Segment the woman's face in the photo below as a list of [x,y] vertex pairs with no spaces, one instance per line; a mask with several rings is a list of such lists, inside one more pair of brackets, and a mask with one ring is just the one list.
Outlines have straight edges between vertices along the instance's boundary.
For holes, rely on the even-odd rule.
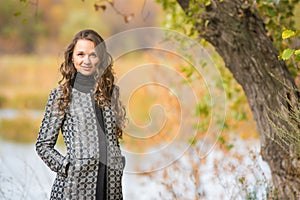
[[72,57],[73,63],[77,71],[86,76],[91,75],[96,71],[96,68],[99,62],[99,58],[98,58],[95,50],[95,46],[93,42],[89,40],[83,39],[79,39],[76,44],[74,48],[73,55]]

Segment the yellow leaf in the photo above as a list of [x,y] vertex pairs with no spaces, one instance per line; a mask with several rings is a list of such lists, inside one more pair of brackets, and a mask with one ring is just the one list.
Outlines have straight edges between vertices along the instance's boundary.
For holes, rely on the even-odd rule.
[[285,30],[282,34],[282,39],[285,39],[295,36],[295,32],[291,30]]

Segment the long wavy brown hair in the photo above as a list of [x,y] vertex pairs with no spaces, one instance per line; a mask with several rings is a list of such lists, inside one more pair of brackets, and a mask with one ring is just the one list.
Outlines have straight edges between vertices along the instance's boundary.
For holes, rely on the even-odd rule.
[[64,53],[64,61],[60,67],[60,71],[62,75],[62,78],[59,82],[63,95],[58,101],[58,105],[61,112],[63,115],[67,111],[69,103],[71,100],[71,94],[72,82],[75,77],[77,71],[73,64],[72,60],[74,48],[78,40],[83,39],[92,41],[94,44],[96,53],[100,60],[96,70],[95,77],[96,82],[94,90],[94,97],[99,107],[102,108],[105,106],[111,105],[115,113],[117,130],[116,135],[119,139],[122,138],[122,130],[125,126],[125,109],[121,102],[119,98],[119,87],[114,84],[115,79],[114,72],[112,68],[113,64],[113,60],[111,56],[107,51],[105,43],[102,37],[94,30],[87,29],[79,32],[75,35],[72,41],[68,46]]

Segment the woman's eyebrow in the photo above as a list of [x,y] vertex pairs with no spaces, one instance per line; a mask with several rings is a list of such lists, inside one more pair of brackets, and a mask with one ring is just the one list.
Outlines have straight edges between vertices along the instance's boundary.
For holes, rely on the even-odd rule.
[[[77,50],[73,52],[80,52],[85,53],[87,51],[83,50]],[[96,53],[96,51],[92,51],[90,52],[89,53],[89,54]]]
[[84,51],[82,50],[77,50],[73,52],[81,53],[84,53]]

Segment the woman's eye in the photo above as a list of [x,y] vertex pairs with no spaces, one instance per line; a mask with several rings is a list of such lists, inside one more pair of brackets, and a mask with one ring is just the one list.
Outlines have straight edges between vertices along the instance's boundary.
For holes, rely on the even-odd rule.
[[90,57],[97,57],[96,53],[92,53],[91,52]]
[[85,54],[81,53],[76,54],[79,56],[83,56]]

